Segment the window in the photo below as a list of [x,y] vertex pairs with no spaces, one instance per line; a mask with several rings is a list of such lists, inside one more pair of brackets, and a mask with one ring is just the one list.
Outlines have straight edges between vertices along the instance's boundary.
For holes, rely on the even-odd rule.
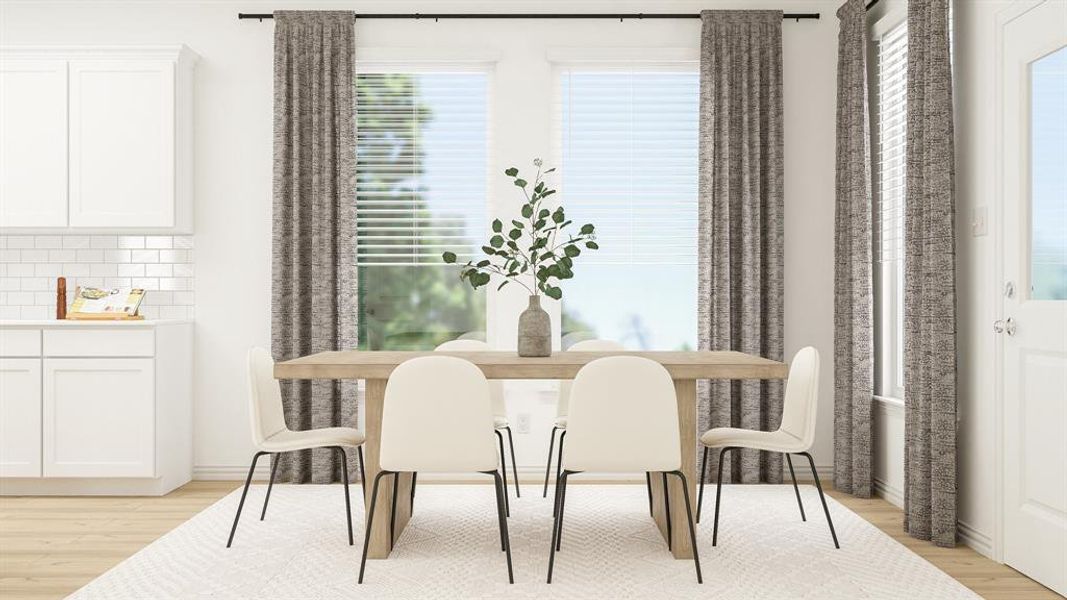
[[1064,115],[1067,104],[1067,47],[1063,47],[1030,64],[1030,155],[1032,163],[1030,176],[1031,204],[1030,298],[1034,300],[1067,300],[1067,177],[1064,167],[1067,162],[1067,120]]
[[906,22],[886,31],[877,43],[875,110],[877,129],[874,153],[875,178],[874,193],[875,268],[876,354],[876,393],[881,396],[903,399],[904,382],[903,356],[904,218],[906,184],[907,44]]
[[593,222],[596,226],[600,250],[586,253],[576,263],[577,277],[566,284],[562,304],[563,348],[580,339],[599,338],[617,341],[632,349],[693,349],[696,345],[698,131],[699,81],[695,65],[687,64],[658,68],[624,69],[571,67],[561,70],[558,118],[561,163],[560,196],[568,217],[578,223]]
[[455,268],[443,264],[440,257],[445,249],[474,254],[485,229],[488,137],[487,74],[483,72],[378,72],[357,73],[357,246],[360,348],[378,350],[431,349],[439,343],[466,334],[476,336],[485,330],[485,291],[473,291],[459,279]]

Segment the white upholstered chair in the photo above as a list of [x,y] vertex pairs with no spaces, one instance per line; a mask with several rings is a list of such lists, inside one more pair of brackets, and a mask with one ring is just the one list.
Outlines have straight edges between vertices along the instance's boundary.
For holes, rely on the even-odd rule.
[[253,457],[227,543],[227,548],[231,546],[256,465],[260,456],[271,455],[272,463],[270,478],[261,514],[261,521],[264,517],[275,478],[278,464],[277,455],[283,453],[318,448],[330,448],[341,457],[349,544],[353,545],[353,541],[347,460],[344,446],[357,448],[360,473],[363,481],[364,465],[361,445],[365,442],[365,435],[354,428],[334,427],[300,431],[290,430],[285,421],[279,383],[273,376],[274,360],[265,348],[252,348],[248,354],[249,395],[252,438],[257,451]]
[[[505,489],[507,488],[506,463],[502,431],[506,431],[508,438],[512,463],[515,487],[517,497],[521,497],[516,465],[512,430],[508,421],[504,395],[503,382],[499,380],[490,380],[489,385],[494,422],[494,430],[498,439],[502,469],[501,468]],[[491,347],[486,342],[475,339],[458,339],[439,344],[434,351],[474,352],[490,351]],[[505,512],[510,515],[509,501],[505,495]]]
[[[547,497],[547,489],[550,475],[553,452],[557,432],[559,432],[559,447],[557,460],[556,479],[557,484],[560,474],[563,445],[567,427],[568,407],[572,381],[563,379],[560,383],[556,409],[556,415],[551,432],[550,443],[543,490],[543,497]],[[573,343],[567,347],[565,351],[585,351],[589,352],[602,351],[622,351],[626,349],[620,344],[609,340],[589,339]]]
[[[579,371],[571,386],[568,422],[568,447],[563,459],[563,469],[556,493],[558,507],[554,523],[547,582],[551,584],[555,554],[560,545],[568,481],[571,476],[584,472],[630,473],[640,471],[661,473],[666,484],[666,475],[678,477],[682,483],[698,584],[703,582],[687,482],[682,471],[677,400],[673,381],[665,368],[653,360],[635,356],[612,356],[591,361]],[[671,528],[669,510],[667,528]]]
[[700,440],[704,447],[701,466],[701,477],[697,516],[699,522],[707,465],[708,450],[712,447],[720,448],[713,533],[713,546],[717,544],[718,517],[721,502],[723,459],[726,452],[746,448],[783,453],[787,460],[802,520],[806,519],[791,459],[792,454],[804,456],[809,462],[835,547],[840,547],[813,459],[808,452],[814,441],[818,400],[818,381],[820,362],[818,351],[812,347],[805,347],[797,352],[791,364],[785,390],[782,419],[779,429],[771,432],[732,428],[715,428],[704,433]]
[[363,581],[380,480],[387,475],[395,478],[390,529],[395,523],[397,475],[402,472],[481,472],[494,477],[502,552],[506,551],[509,581],[513,583],[510,545],[504,508],[505,489],[497,469],[498,457],[490,436],[494,424],[488,382],[479,368],[469,361],[449,356],[424,356],[406,361],[393,370],[386,386],[381,424],[380,471],[373,482],[365,542],[360,566],[359,583]]

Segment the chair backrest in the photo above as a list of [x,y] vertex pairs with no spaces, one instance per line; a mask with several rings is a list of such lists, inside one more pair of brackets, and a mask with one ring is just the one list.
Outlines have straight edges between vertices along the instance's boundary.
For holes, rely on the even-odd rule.
[[[490,351],[491,347],[486,342],[474,339],[458,339],[445,342],[436,347],[434,351],[445,351],[468,352]],[[495,416],[505,417],[507,413],[504,396],[503,381],[499,380],[490,380],[489,385],[492,409]]]
[[380,462],[383,469],[393,471],[465,472],[494,470],[498,465],[488,382],[479,368],[469,361],[449,356],[423,356],[406,361],[393,370],[386,385],[382,418]]
[[266,438],[287,429],[284,414],[279,382],[273,376],[274,362],[268,350],[261,347],[253,347],[248,354],[248,366],[249,398],[252,438],[258,449]]
[[820,364],[819,352],[813,347],[809,346],[801,349],[795,354],[791,364],[785,389],[782,419],[780,429],[801,440],[807,447],[814,442],[818,396],[818,383]]
[[585,365],[578,373],[572,386],[563,464],[566,469],[576,471],[612,472],[671,471],[681,468],[681,456],[677,401],[673,381],[665,368],[653,360],[635,356],[613,356],[595,360]]
[[[622,351],[626,349],[620,344],[614,341],[595,339],[591,339],[573,343],[566,349],[569,351]],[[571,392],[572,380],[561,380],[559,387],[559,394],[557,402],[557,417],[565,417],[568,413],[568,409],[569,397]]]

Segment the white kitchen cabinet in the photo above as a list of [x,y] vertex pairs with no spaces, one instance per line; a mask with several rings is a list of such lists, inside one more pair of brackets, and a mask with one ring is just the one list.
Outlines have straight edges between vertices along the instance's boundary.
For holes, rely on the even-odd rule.
[[154,477],[154,405],[153,360],[144,358],[46,358],[43,362],[43,476],[49,477]]
[[0,171],[0,227],[66,227],[68,218],[67,185],[67,63],[62,60],[11,60],[4,58],[0,60]]
[[185,321],[138,321],[109,323],[76,321],[1,321],[0,326],[0,494],[165,494],[192,479],[192,324]]
[[143,46],[135,47],[0,47],[0,75],[3,79],[3,138],[0,162],[0,231],[119,233],[132,230],[142,233],[190,233],[192,226],[192,69],[196,56],[184,46]]
[[24,477],[35,478],[41,476],[41,358],[0,358],[0,477]]

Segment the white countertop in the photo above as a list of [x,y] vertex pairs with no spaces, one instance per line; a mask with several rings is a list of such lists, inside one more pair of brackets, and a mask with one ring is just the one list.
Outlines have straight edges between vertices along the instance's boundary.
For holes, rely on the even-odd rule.
[[183,319],[172,319],[116,321],[98,320],[0,320],[0,328],[68,328],[93,327],[97,328],[104,327],[151,327],[186,324],[191,324],[193,320]]

